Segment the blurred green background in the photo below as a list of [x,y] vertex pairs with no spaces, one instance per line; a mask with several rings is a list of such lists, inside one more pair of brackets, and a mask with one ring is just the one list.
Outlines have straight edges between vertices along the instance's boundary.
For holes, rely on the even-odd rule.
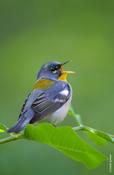
[[[30,91],[35,80],[37,71],[43,63],[53,60],[63,61],[69,59],[73,61],[66,66],[67,69],[76,71],[77,75],[69,77],[69,81],[72,83],[74,93],[73,98],[73,105],[77,112],[81,114],[83,121],[86,124],[94,128],[100,129],[114,134],[114,1],[99,0],[93,1],[89,0],[83,1],[85,0],[36,0],[29,1],[17,0],[1,0],[0,3],[0,121],[10,127],[17,120],[20,109],[25,98],[29,91]],[[81,175],[98,175],[96,174],[105,175],[109,174],[109,161],[107,161],[100,167],[94,170],[89,170],[81,164],[74,162],[47,146],[24,140],[1,145],[0,146],[0,175],[13,175],[26,174],[31,175],[35,174],[74,175],[76,174]],[[100,149],[105,152],[108,157],[111,153],[114,165],[114,145],[110,144]]]

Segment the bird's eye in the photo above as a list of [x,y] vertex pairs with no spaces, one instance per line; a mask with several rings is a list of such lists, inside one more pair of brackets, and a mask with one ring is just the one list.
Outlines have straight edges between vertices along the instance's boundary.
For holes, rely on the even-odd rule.
[[57,73],[57,71],[54,67],[50,67],[52,68],[50,69],[52,73],[55,73],[53,74]]
[[57,73],[60,68],[60,65],[55,65],[57,66],[52,66],[50,69],[51,72],[55,74]]
[[53,70],[52,73],[56,74],[57,72],[57,70]]

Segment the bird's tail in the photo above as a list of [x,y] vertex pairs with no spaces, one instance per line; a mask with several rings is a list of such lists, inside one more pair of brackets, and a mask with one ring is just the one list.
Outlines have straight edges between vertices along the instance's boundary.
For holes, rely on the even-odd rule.
[[33,112],[34,111],[30,110],[28,111],[21,116],[18,121],[14,126],[7,130],[8,133],[13,133],[11,132],[18,133],[22,130],[24,129],[24,128],[30,121],[33,117]]

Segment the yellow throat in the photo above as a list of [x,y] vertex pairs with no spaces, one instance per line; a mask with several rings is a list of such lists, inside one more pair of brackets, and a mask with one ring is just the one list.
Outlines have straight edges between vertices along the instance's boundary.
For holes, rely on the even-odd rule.
[[67,81],[68,74],[72,74],[76,72],[70,71],[63,71],[62,74],[58,79],[58,80]]

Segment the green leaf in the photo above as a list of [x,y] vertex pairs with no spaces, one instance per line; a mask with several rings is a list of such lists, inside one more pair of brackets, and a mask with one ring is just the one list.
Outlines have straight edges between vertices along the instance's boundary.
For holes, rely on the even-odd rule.
[[99,136],[100,137],[101,137],[106,140],[112,143],[114,143],[114,136],[113,136],[110,134],[103,132],[104,131],[95,130],[95,134]]
[[100,146],[107,144],[107,140],[99,136],[94,133],[90,132],[88,132],[86,133],[89,138],[96,144]]
[[88,144],[78,136],[72,128],[68,126],[59,127],[55,127],[50,124],[44,123],[36,126],[30,125],[27,126],[24,133],[24,137],[31,140],[37,141],[41,143],[46,144],[52,147],[66,155],[70,158],[76,161],[79,161],[84,164],[88,167],[90,168],[94,168],[101,164],[106,158],[103,154],[97,151]]
[[[95,137],[96,135],[96,138],[101,138],[103,140],[108,141],[112,143],[114,143],[114,136],[105,132],[91,128],[87,127],[85,127],[84,130],[94,135]],[[99,137],[97,137],[97,136],[98,136]]]
[[7,129],[7,128],[4,124],[0,123],[0,133],[2,133],[6,131]]

